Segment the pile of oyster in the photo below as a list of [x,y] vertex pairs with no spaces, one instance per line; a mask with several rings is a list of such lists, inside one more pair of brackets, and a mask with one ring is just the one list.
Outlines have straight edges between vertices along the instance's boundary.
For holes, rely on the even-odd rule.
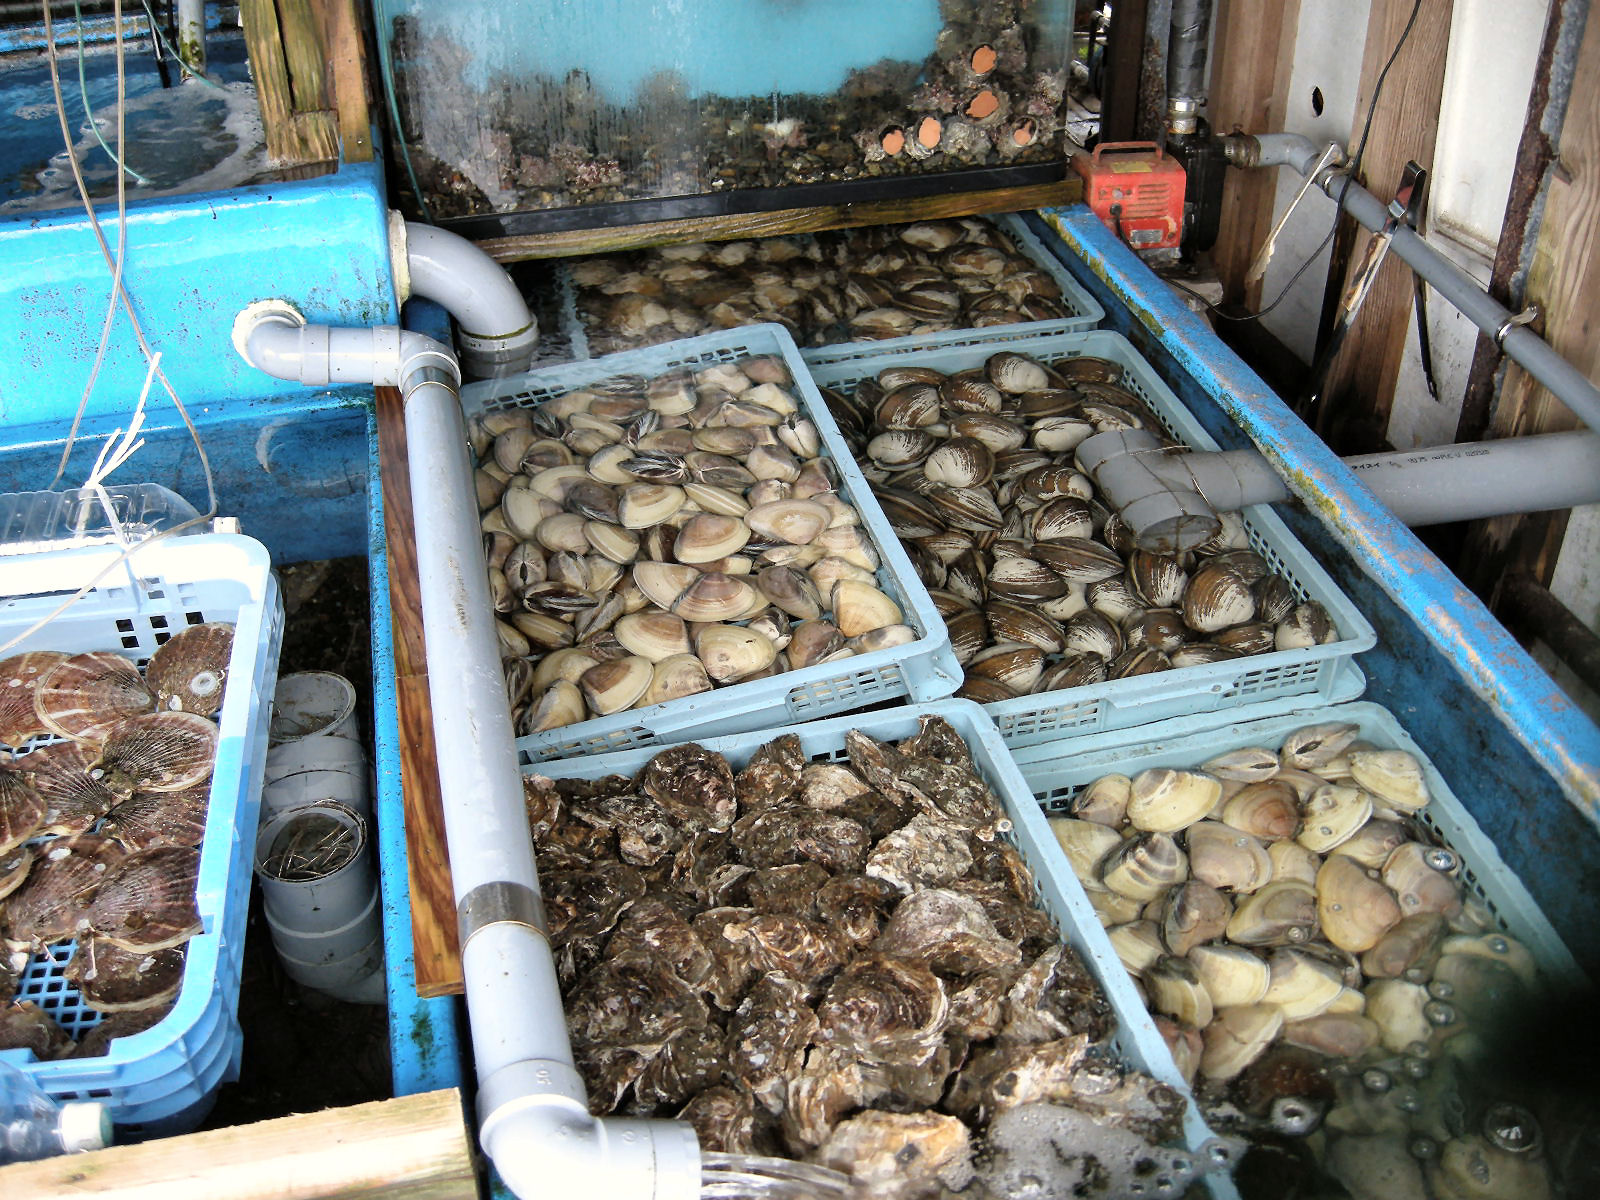
[[1339,636],[1327,612],[1253,549],[1239,515],[1224,514],[1221,531],[1192,554],[1162,555],[1139,549],[1126,525],[1097,501],[1092,481],[1074,466],[1074,448],[1095,433],[1138,427],[1162,435],[1161,424],[1139,396],[1121,385],[1121,365],[1087,355],[1046,364],[1019,353],[999,352],[980,367],[948,374],[907,360],[857,384],[852,394],[822,389],[839,424],[862,454],[864,472],[946,623],[955,654],[966,670],[960,695],[982,703],[1333,641]]
[[[1006,809],[977,772],[967,745],[943,718],[923,717],[919,733],[892,746],[851,730],[840,761],[808,761],[796,735],[783,735],[755,750],[742,770],[695,743],[662,750],[635,776],[591,781],[525,776],[526,796],[570,1035],[595,1113],[681,1118],[694,1124],[703,1151],[786,1156],[845,1171],[877,1197],[1013,1195],[1013,1181],[1030,1170],[1058,1185],[1049,1195],[1127,1195],[1135,1182],[1151,1197],[1180,1196],[1198,1167],[1187,1152],[1156,1148],[1177,1138],[1184,1102],[1171,1088],[1120,1067],[1107,1049],[1113,1019],[1104,994],[1037,904],[1033,878],[1009,840]],[[1049,1162],[1018,1163],[1031,1126],[1067,1144]]]
[[1005,232],[984,219],[969,218],[823,233],[815,236],[674,245],[575,261],[569,269],[590,347],[596,355],[754,323],[773,322],[785,325],[800,345],[821,345],[1072,317],[1056,279],[1020,251]]
[[836,492],[838,480],[815,425],[798,404],[785,363],[770,355],[693,370],[606,379],[532,407],[490,412],[473,421],[472,441],[481,459],[476,478],[489,573],[516,732],[527,735],[732,684],[910,643],[919,636],[878,583],[879,554],[853,506]]
[[1437,842],[1419,818],[1430,799],[1421,766],[1412,753],[1365,743],[1354,723],[1328,722],[1295,729],[1277,750],[1253,746],[1230,750],[1198,765],[1102,776],[1072,797],[1069,817],[1051,818],[1055,833],[1127,969],[1134,975],[1177,1062],[1214,1122],[1281,1149],[1284,1139],[1299,1139],[1305,1176],[1324,1171],[1360,1197],[1545,1197],[1552,1187],[1532,1115],[1478,1089],[1472,1074],[1498,1024],[1525,1009],[1539,986],[1532,957],[1461,884],[1457,854]]
[[[102,1056],[112,1040],[152,1026],[170,1009],[182,981],[186,942],[202,929],[194,894],[219,730],[213,718],[222,705],[234,626],[215,622],[192,625],[168,640],[151,656],[142,675],[134,663],[116,652],[32,651],[0,661],[0,743],[12,749],[0,758],[0,936],[6,952],[0,959],[0,1049],[27,1047],[39,1058]],[[20,976],[36,956],[61,962],[53,947],[75,941],[64,977],[88,1008],[110,1015],[77,1041],[33,1001],[15,1001]]]

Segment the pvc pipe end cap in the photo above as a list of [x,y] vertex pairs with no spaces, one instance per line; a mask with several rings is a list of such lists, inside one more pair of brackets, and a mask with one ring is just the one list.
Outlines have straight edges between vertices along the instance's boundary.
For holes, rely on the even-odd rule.
[[71,1102],[62,1106],[59,1116],[59,1131],[64,1151],[71,1153],[101,1149],[111,1143],[113,1132],[110,1111],[104,1104],[96,1102]]
[[273,321],[297,327],[304,327],[307,323],[305,317],[290,302],[280,299],[267,299],[253,302],[240,311],[234,319],[232,330],[232,343],[239,356],[253,367],[257,365],[249,353],[248,345],[251,334],[264,322]]

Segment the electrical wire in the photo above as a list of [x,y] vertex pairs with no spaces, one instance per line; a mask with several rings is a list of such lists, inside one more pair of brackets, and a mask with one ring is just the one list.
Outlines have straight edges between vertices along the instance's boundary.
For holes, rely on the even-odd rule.
[[[214,475],[206,451],[186,407],[160,366],[160,354],[150,346],[121,276],[127,228],[125,175],[117,171],[118,253],[114,256],[106,239],[75,153],[62,90],[51,0],[41,0],[51,79],[57,114],[73,177],[91,229],[106,262],[113,272],[113,300],[120,300],[148,366],[145,387],[127,433],[116,429],[98,457],[90,478],[92,489],[98,492],[114,530],[121,530],[103,487],[103,477],[123,463],[143,442],[134,440],[142,422],[144,402],[153,379],[159,380],[178,412],[192,440],[203,470],[208,500],[207,510],[174,526],[157,531],[136,545],[123,544],[119,553],[72,595],[67,596],[56,608],[0,646],[0,655],[19,645],[93,590],[106,575],[127,561],[141,548],[210,522],[218,512]],[[124,40],[122,30],[122,0],[114,0],[114,23],[116,34],[117,97],[116,143],[119,156],[123,149],[126,88]],[[51,487],[60,481],[100,369],[112,321],[108,318],[101,347],[76,413],[63,452],[63,465]]]
[[77,65],[80,95],[89,128],[102,149],[112,160],[117,169],[128,173],[139,184],[149,186],[150,180],[128,167],[106,142],[99,129],[99,125],[94,116],[87,88],[84,40],[81,6],[79,0],[73,0],[73,5],[77,46]]
[[1219,307],[1201,298],[1210,312],[1220,319],[1238,322],[1257,320],[1272,312],[1287,296],[1306,271],[1332,241],[1343,217],[1346,197],[1359,172],[1370,135],[1377,105],[1389,74],[1411,34],[1418,18],[1422,0],[1414,0],[1409,16],[1377,80],[1368,106],[1358,147],[1347,169],[1338,195],[1332,227],[1268,306],[1254,313],[1235,315],[1222,312]]

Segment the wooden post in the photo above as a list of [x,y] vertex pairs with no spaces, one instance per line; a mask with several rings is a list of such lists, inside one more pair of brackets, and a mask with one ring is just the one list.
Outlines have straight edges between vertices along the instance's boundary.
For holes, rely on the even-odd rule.
[[[333,17],[314,8],[312,0],[241,0],[240,13],[255,81],[269,157],[290,178],[334,170],[340,157],[339,133],[329,79],[341,73],[326,61],[324,30]],[[354,50],[359,59],[359,43],[345,39],[337,48],[342,61]],[[364,83],[359,94],[365,107]],[[361,138],[368,140],[364,123]],[[349,0],[338,0],[338,8]]]
[[[1342,349],[1329,368],[1317,427],[1341,454],[1374,451],[1384,447],[1397,376],[1415,302],[1411,269],[1392,254],[1385,262]],[[1452,0],[1422,0],[1416,25],[1388,75],[1376,109],[1362,165],[1365,187],[1386,201],[1398,187],[1405,163],[1413,159],[1431,172],[1451,20]],[[1410,16],[1413,0],[1374,0],[1369,19],[1350,152],[1354,154],[1376,84]],[[1359,263],[1371,233],[1361,229],[1353,245],[1352,262]]]
[[[1600,316],[1594,301],[1600,294],[1600,21],[1591,18],[1586,25],[1572,82],[1571,97],[1525,294],[1545,315],[1543,334],[1552,347],[1591,379],[1600,382]],[[1551,581],[1569,514],[1562,511],[1490,519],[1471,528],[1461,562],[1464,579],[1481,594],[1492,597],[1505,573],[1519,570],[1544,585]],[[1491,436],[1510,437],[1575,428],[1578,419],[1514,363],[1509,364],[1491,423]]]
[[318,18],[337,115],[338,133],[343,159],[346,163],[371,161],[373,157],[369,100],[360,24],[353,0],[322,0],[314,6]]
[[[1212,84],[1207,117],[1216,135],[1239,131],[1254,134],[1282,131],[1290,100],[1288,93],[1301,0],[1219,0],[1216,11]],[[1273,170],[1229,170],[1225,179],[1221,225],[1213,259],[1224,290],[1224,299],[1254,311],[1261,303],[1261,281],[1245,288],[1244,277],[1271,228],[1278,173]]]
[[125,1146],[0,1167],[0,1195],[31,1200],[64,1200],[91,1195],[103,1200],[384,1200],[476,1200],[479,1192],[473,1153],[459,1089],[449,1089]]

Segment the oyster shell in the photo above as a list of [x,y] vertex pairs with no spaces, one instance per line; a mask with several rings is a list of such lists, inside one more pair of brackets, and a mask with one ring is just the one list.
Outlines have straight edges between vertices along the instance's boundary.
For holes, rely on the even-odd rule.
[[213,768],[219,736],[218,727],[207,718],[186,712],[167,711],[122,718],[106,730],[98,759],[90,768],[114,795],[125,798],[139,791],[182,791],[208,778]]
[[871,850],[863,868],[866,874],[881,880],[906,895],[923,888],[944,886],[965,874],[972,867],[973,857],[965,831],[920,812],[911,821],[881,838]]
[[649,951],[631,950],[606,958],[580,981],[567,998],[565,1009],[568,1028],[576,1044],[603,1045],[631,1048],[657,1046],[684,1030],[705,1026],[710,1010],[696,991]]
[[969,973],[1020,962],[1022,956],[1016,946],[1001,936],[979,902],[949,889],[934,888],[915,892],[896,906],[874,948],[875,952],[924,962],[938,970],[955,973]]
[[822,1038],[849,1049],[864,1063],[914,1065],[926,1063],[940,1046],[949,1014],[949,1001],[942,981],[927,965],[879,953],[862,955],[845,966],[834,978],[816,1009]]
[[155,692],[157,707],[164,710],[191,712],[203,716],[214,715],[222,706],[233,643],[234,625],[222,622],[206,622],[186,628],[159,647],[145,666],[146,686]]
[[96,891],[86,914],[89,927],[106,940],[131,951],[147,952],[178,946],[203,928],[194,897],[201,854],[189,847],[158,847],[129,854],[108,873]]
[[722,756],[693,743],[668,749],[653,757],[639,775],[639,787],[673,817],[694,829],[727,830],[733,825],[736,811],[736,793],[732,768]]
[[52,732],[41,720],[34,702],[34,692],[41,676],[54,666],[68,657],[65,653],[54,651],[31,651],[9,657],[0,662],[0,744],[16,747],[34,735]]
[[38,718],[48,730],[60,736],[95,744],[102,742],[113,725],[125,718],[152,711],[155,700],[132,661],[111,651],[97,651],[63,658],[41,673],[33,695]]

